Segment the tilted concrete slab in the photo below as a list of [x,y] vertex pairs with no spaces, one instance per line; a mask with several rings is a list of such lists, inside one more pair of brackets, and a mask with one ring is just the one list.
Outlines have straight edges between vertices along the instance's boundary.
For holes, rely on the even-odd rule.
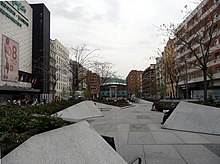
[[143,99],[139,99],[139,103],[142,104],[146,104],[153,105],[153,102],[147,101]]
[[75,164],[125,164],[126,162],[103,138],[85,121],[78,123],[40,134],[32,137],[26,141],[2,159],[2,163],[13,164]]
[[113,106],[101,103],[95,102],[94,102],[97,107],[102,111],[108,111],[112,109],[113,107]]
[[197,132],[220,135],[220,108],[218,108],[202,105],[192,103],[184,102],[181,101],[162,127],[163,128],[180,130],[185,131]]
[[84,101],[77,104],[63,110],[57,113],[56,114],[64,120],[66,121],[73,122],[77,122],[83,120],[85,120],[91,118],[100,117],[104,116],[103,114],[94,103],[95,102],[89,101]]

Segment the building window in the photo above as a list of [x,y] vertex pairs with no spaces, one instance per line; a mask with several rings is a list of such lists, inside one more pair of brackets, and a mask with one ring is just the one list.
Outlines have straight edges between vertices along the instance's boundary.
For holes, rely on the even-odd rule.
[[211,61],[211,55],[209,55],[208,58],[208,62]]
[[220,73],[220,66],[216,67],[216,72],[219,73]]
[[200,18],[202,15],[202,10],[201,8],[198,12],[198,17]]
[[219,43],[219,42],[218,38],[214,40],[214,46],[218,45]]
[[215,58],[218,59],[220,58],[220,53],[218,52],[215,53]]

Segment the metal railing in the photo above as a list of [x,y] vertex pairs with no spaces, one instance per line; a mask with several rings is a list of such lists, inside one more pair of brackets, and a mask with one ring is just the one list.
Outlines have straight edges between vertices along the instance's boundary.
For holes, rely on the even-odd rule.
[[142,162],[141,158],[139,157],[133,160],[134,161],[129,162],[129,164],[133,164],[134,162],[138,161],[138,164],[141,164]]

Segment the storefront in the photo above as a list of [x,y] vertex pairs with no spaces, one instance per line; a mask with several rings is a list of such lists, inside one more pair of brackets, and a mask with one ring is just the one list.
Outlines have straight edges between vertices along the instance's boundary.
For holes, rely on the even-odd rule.
[[0,1],[0,98],[2,101],[8,98],[12,98],[14,96],[26,93],[35,93],[39,90],[33,90],[31,85],[34,80],[32,77],[32,9],[30,5],[25,1]]

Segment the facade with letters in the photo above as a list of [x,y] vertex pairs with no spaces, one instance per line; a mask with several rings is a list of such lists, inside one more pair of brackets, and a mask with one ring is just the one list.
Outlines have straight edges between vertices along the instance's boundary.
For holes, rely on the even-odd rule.
[[[32,9],[30,5],[25,1],[0,1],[0,90],[1,94],[8,93],[12,93],[14,96],[16,92],[17,93],[34,92],[31,88],[32,78]],[[7,97],[6,95],[0,95],[0,102],[4,101]]]

